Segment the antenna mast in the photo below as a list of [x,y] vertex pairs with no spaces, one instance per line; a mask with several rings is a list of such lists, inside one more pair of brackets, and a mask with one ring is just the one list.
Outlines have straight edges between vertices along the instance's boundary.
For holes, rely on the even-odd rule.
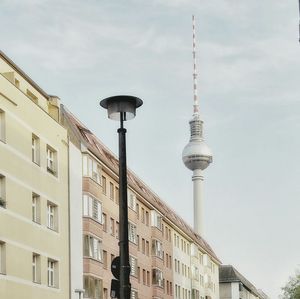
[[194,114],[199,114],[199,105],[197,91],[197,76],[196,57],[196,45],[195,26],[195,17],[193,14],[192,19],[193,37],[193,76],[193,87],[194,99],[193,110]]

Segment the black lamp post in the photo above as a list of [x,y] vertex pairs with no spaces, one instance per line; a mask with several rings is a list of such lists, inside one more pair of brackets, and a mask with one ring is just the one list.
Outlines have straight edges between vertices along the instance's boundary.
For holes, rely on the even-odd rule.
[[119,245],[120,267],[119,283],[120,285],[120,299],[130,299],[130,289],[131,291],[130,280],[129,248],[128,237],[128,215],[127,192],[127,177],[126,154],[126,140],[125,138],[126,130],[123,125],[124,121],[134,118],[136,113],[136,108],[140,107],[143,103],[143,101],[137,97],[125,95],[118,95],[120,96],[115,96],[104,99],[99,104],[108,111],[108,118],[120,121],[120,128],[118,129],[119,139]]

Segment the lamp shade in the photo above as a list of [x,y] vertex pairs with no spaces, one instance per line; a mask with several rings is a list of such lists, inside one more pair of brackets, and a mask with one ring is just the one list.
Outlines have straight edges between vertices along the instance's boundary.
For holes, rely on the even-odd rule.
[[123,119],[124,121],[129,120],[134,118],[136,114],[136,108],[140,107],[143,103],[144,102],[140,99],[136,97],[127,95],[117,95],[119,96],[114,96],[107,98],[104,99],[100,101],[100,106],[106,109],[107,109],[108,114],[108,118],[115,120],[120,120],[120,116],[122,112],[123,115]]

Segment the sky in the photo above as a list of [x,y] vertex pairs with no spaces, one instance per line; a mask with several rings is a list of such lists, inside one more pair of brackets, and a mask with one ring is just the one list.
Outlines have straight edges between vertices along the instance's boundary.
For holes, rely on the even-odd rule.
[[128,94],[140,97],[144,102],[135,119],[126,124],[128,165],[145,183],[192,226],[193,221],[191,172],[182,164],[181,153],[189,138],[189,121],[192,115],[192,14],[196,17],[198,88],[201,116],[204,121],[204,137],[214,156],[214,162],[204,171],[204,213],[205,237],[224,264],[231,264],[258,288],[262,289],[272,298],[278,298],[282,287],[300,264],[300,154],[300,83],[300,45],[298,39],[298,1],[278,0],[154,0],[150,1],[132,0],[0,0],[0,23],[1,49],[48,93],[59,96],[63,104],[85,124],[117,155],[117,123],[107,119],[106,112],[98,105],[101,99],[113,95]]

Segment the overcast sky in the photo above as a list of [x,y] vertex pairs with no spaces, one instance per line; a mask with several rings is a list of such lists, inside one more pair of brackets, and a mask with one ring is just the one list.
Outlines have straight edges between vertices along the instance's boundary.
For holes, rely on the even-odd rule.
[[99,100],[108,96],[125,93],[141,97],[145,103],[137,112],[137,117],[126,124],[128,131],[128,164],[163,200],[177,211],[189,224],[193,224],[191,172],[182,164],[181,153],[189,138],[188,122],[192,114],[192,38],[191,15],[196,15],[198,71],[198,88],[205,138],[214,155],[214,162],[205,172],[204,209],[205,237],[224,264],[232,264],[257,287],[262,289],[273,298],[277,298],[288,277],[300,263],[300,137],[300,46],[298,40],[298,1],[278,0],[118,0],[0,0],[0,27],[1,49],[12,59],[48,93],[58,95],[64,104],[104,142],[113,152],[117,153],[117,123],[107,119],[105,112],[99,106]]

